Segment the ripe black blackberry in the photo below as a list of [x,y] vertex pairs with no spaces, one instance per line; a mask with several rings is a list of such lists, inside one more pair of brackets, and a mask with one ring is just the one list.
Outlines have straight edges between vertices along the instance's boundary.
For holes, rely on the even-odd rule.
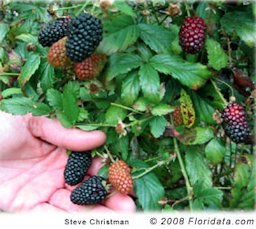
[[92,176],[87,180],[83,182],[80,186],[73,190],[71,194],[70,199],[74,204],[83,205],[88,205],[95,204],[99,203],[106,198],[107,194],[107,192],[103,184],[104,180],[104,178],[97,176]]
[[57,20],[50,22],[42,27],[42,28],[39,33],[38,40],[41,45],[45,47],[46,46],[50,46],[65,36],[68,35],[69,24],[71,20],[71,18],[70,17],[67,17],[63,18],[58,18]]
[[102,39],[102,31],[103,33],[102,25],[101,21],[97,18],[91,15],[86,13],[82,13],[77,17],[71,20],[70,26],[69,31],[70,29],[69,37],[66,44],[66,55],[74,62],[81,62],[86,58],[90,56],[95,50],[99,44]]
[[246,116],[246,113],[243,106],[240,105],[235,102],[232,102],[222,111],[221,116],[223,120],[222,125],[224,129],[225,133],[232,141],[236,143],[240,143],[244,142],[248,139],[250,132],[250,131]]
[[194,54],[198,53],[202,48],[204,44],[205,38],[205,32],[207,27],[203,19],[199,17],[186,17],[183,22],[179,32],[179,43],[185,53]]
[[71,185],[72,186],[77,184],[81,182],[84,178],[88,170],[92,163],[92,158],[90,153],[88,152],[72,152],[69,157],[64,171],[64,178],[67,184]]

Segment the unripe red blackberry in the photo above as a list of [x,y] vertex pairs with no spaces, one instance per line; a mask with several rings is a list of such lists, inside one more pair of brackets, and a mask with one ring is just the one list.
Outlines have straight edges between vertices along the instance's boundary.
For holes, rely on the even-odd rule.
[[185,53],[194,54],[198,53],[202,48],[204,44],[205,38],[205,32],[207,27],[203,19],[199,17],[186,17],[183,22],[179,32],[179,43]]
[[235,102],[232,102],[222,111],[221,116],[223,120],[222,125],[224,129],[225,133],[232,141],[236,143],[240,143],[244,142],[248,139],[250,132],[249,126],[248,124],[245,110],[243,106]]
[[83,62],[75,64],[75,72],[78,79],[83,80],[90,80],[96,78],[100,73],[104,67],[105,63],[106,63],[107,59],[106,55],[102,54],[93,54],[93,55],[83,61]]

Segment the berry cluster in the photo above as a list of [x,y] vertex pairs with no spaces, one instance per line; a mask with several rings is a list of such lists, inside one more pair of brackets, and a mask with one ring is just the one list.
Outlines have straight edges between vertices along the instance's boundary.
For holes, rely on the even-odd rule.
[[65,37],[61,39],[53,44],[49,50],[48,53],[47,58],[48,56],[48,61],[53,67],[58,68],[62,68],[66,67],[69,63],[70,62],[66,55],[66,49],[65,45],[66,43],[67,37]]
[[101,21],[95,17],[91,15],[86,13],[82,13],[77,17],[73,19],[72,20],[70,24],[70,29],[69,38],[66,44],[67,51],[66,53],[69,58],[74,62],[82,62],[84,59],[89,57],[95,50],[99,44],[102,39],[102,33],[103,31]]
[[76,75],[79,80],[90,80],[96,78],[103,69],[107,59],[106,55],[94,53],[102,38],[103,29],[101,21],[97,18],[87,13],[82,13],[77,17],[73,18],[67,17],[58,19],[45,25],[41,30],[38,37],[39,43],[43,46],[51,46],[48,53],[48,61],[53,67],[58,68],[71,69]]
[[224,129],[225,133],[232,141],[236,143],[240,143],[244,142],[248,139],[250,132],[249,126],[247,121],[246,114],[244,107],[239,104],[235,102],[232,102],[222,111],[221,116],[223,120],[222,125]]
[[194,54],[198,53],[202,48],[204,44],[205,38],[206,25],[203,19],[199,17],[186,17],[183,22],[179,32],[179,41],[180,45],[185,53]]
[[38,38],[39,43],[43,46],[50,46],[65,36],[68,35],[69,25],[69,24],[71,20],[72,19],[69,17],[64,18],[60,18],[43,26],[41,30],[40,31]]
[[133,184],[131,174],[131,170],[127,164],[124,161],[120,160],[115,163],[112,164],[109,168],[108,175],[108,179],[109,181],[113,186],[116,190],[123,194],[127,194],[132,191],[133,187]]
[[92,163],[91,153],[87,152],[72,152],[69,157],[65,168],[64,173],[65,182],[70,185],[76,185],[82,183],[72,191],[70,197],[71,201],[75,204],[82,205],[87,205],[100,203],[107,196],[107,192],[103,184],[104,178],[96,176],[91,176],[87,181],[82,182],[86,174]]
[[88,58],[83,61],[83,62],[75,64],[75,72],[78,79],[83,80],[90,80],[96,78],[102,70],[103,69],[107,59],[105,54],[93,54]]
[[73,203],[80,205],[86,205],[95,204],[99,203],[106,198],[107,194],[107,192],[103,184],[104,180],[102,177],[97,176],[93,176],[88,179],[89,180],[84,181],[81,185],[72,191],[71,196],[70,198]]

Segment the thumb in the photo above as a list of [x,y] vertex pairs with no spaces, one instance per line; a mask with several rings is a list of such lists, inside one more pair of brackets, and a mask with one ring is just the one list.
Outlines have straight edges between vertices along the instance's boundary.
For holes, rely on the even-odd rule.
[[68,129],[63,127],[57,120],[52,120],[45,117],[31,117],[28,123],[28,127],[32,135],[59,147],[60,147],[76,151],[84,151],[93,149],[98,147],[105,143],[106,137],[105,133],[98,131],[94,131],[88,132],[73,128]]

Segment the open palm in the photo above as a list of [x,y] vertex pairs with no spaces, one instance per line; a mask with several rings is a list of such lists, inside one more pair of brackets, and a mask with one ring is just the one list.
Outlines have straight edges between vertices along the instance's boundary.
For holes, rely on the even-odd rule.
[[[10,212],[27,211],[62,211],[71,212],[91,210],[94,211],[135,211],[135,206],[133,201],[129,196],[118,194],[113,195],[104,202],[104,205],[88,206],[87,207],[75,205],[70,201],[70,193],[72,188],[65,184],[63,173],[67,160],[66,149],[77,151],[84,151],[92,149],[102,145],[105,141],[105,133],[98,131],[86,132],[75,129],[66,129],[62,127],[58,121],[48,119],[44,117],[32,117],[31,115],[19,116],[13,116],[0,111],[0,209]],[[91,167],[88,172],[87,176],[95,175],[102,165],[100,158],[94,159]]]

